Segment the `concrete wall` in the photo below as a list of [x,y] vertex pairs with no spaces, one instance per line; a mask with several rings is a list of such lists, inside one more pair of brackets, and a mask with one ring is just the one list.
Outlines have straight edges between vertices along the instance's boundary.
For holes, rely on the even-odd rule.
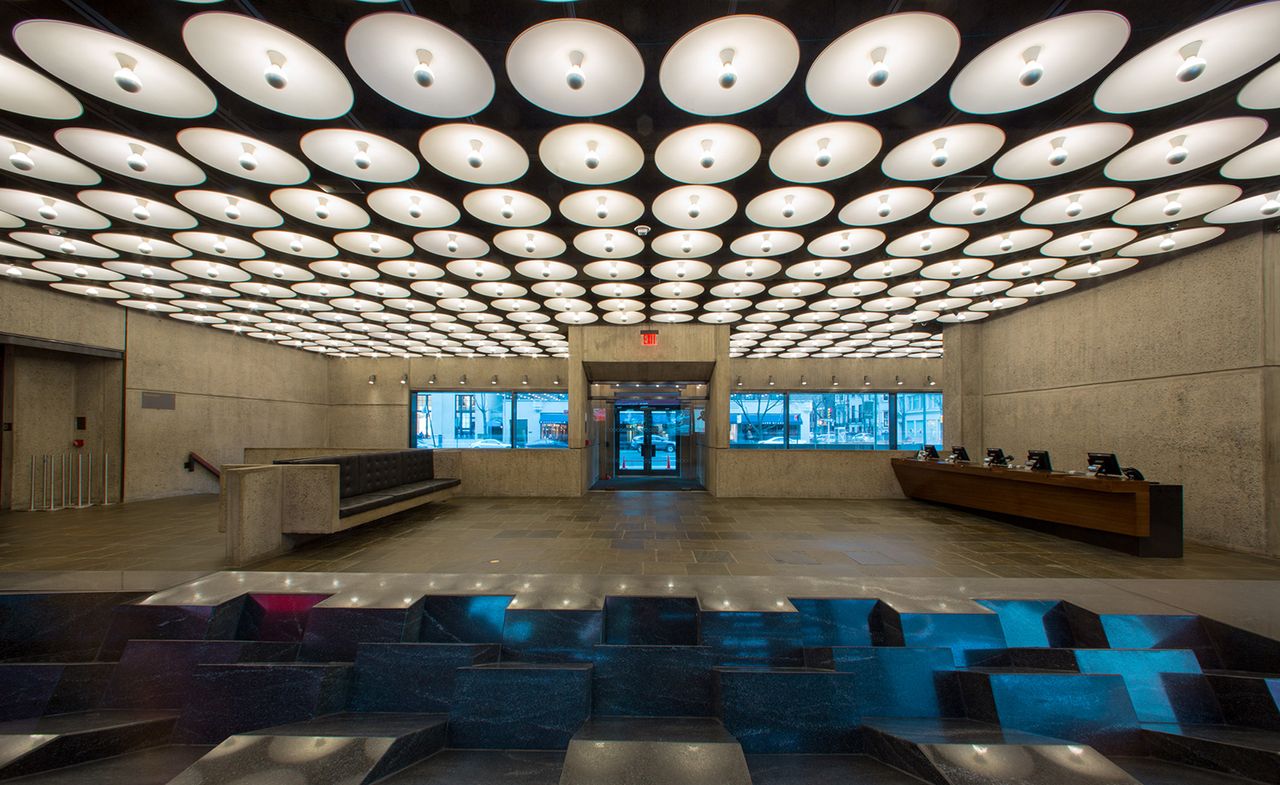
[[730,449],[718,451],[715,467],[717,495],[731,497],[880,499],[903,497],[891,467],[890,458],[908,457],[914,453],[905,451]]
[[1020,456],[1028,449],[1049,449],[1056,469],[1084,469],[1086,451],[1117,452],[1122,464],[1139,467],[1148,479],[1184,485],[1185,529],[1187,538],[1251,552],[1280,552],[1280,523],[1270,508],[1276,463],[1274,423],[1278,414],[1274,349],[1268,347],[1275,333],[1269,290],[1275,289],[1273,240],[1258,232],[1115,280],[982,323],[947,328],[945,369],[949,383],[945,419],[948,443],[965,444],[971,454],[992,446]]

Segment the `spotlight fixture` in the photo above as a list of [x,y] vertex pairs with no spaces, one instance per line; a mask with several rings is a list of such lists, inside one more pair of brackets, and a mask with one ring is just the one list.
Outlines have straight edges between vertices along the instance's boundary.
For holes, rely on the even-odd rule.
[[569,53],[570,66],[566,73],[565,77],[567,86],[572,90],[580,90],[585,86],[586,78],[582,68],[582,64],[585,56],[580,50],[574,50]]
[[267,84],[274,89],[281,90],[288,86],[288,78],[284,70],[286,59],[284,55],[274,50],[267,50],[268,65],[264,68],[263,77]]
[[837,377],[833,375],[831,379],[831,387],[839,387],[840,383]]
[[428,385],[435,385],[437,382],[437,378],[436,374],[432,374],[428,380]]
[[1199,51],[1204,41],[1196,40],[1180,48],[1178,53],[1184,58],[1175,71],[1176,80],[1184,83],[1193,81],[1203,74],[1207,67],[1207,61],[1199,55]]
[[14,152],[10,155],[8,160],[13,167],[19,171],[26,172],[32,171],[36,164],[29,154],[30,147],[26,145],[14,142],[13,144]]
[[375,385],[377,379],[376,374],[371,374],[368,378],[368,385]]
[[818,152],[815,157],[815,164],[819,167],[826,167],[832,162],[832,155],[828,148],[830,142],[829,138],[824,137],[817,141]]
[[461,386],[465,386],[467,383],[467,377],[464,373],[459,379],[458,384]]
[[553,380],[553,385],[558,386],[562,383],[559,376],[557,375]]
[[898,386],[903,386],[904,382],[901,377],[896,375],[895,378],[895,384]]
[[147,170],[148,164],[144,156],[145,148],[139,144],[129,143],[130,153],[126,158],[125,163],[130,170],[141,173]]
[[407,385],[409,380],[409,376],[408,373],[404,373],[400,379],[400,384]]
[[430,51],[423,49],[418,49],[416,53],[419,61],[413,71],[413,77],[415,82],[423,88],[433,86],[435,79],[434,73],[430,67],[433,57]]
[[499,382],[498,377],[496,374],[491,377],[490,384],[494,386],[496,386]]
[[739,388],[743,386],[743,381],[741,376],[738,376],[735,381],[735,386]]
[[368,150],[368,143],[365,141],[357,141],[355,144],[356,151],[353,157],[353,164],[360,170],[368,170],[372,164],[372,160]]
[[1169,139],[1170,148],[1165,157],[1166,162],[1171,166],[1175,166],[1184,163],[1189,156],[1189,151],[1185,144],[1187,136],[1181,134]]
[[116,58],[120,68],[113,73],[113,79],[119,88],[128,93],[135,94],[140,92],[143,86],[141,81],[134,70],[137,64],[135,59],[122,53],[117,53]]
[[799,384],[802,386],[807,386],[808,384],[806,376],[802,375],[800,378],[800,380]]
[[768,386],[775,386],[775,382],[773,377],[774,376],[770,375],[767,382]]
[[705,169],[710,169],[715,163],[715,158],[712,152],[713,140],[709,139],[703,139],[700,144],[702,151],[702,155],[699,161],[700,166]]
[[934,150],[930,157],[930,163],[933,167],[938,168],[945,166],[949,159],[949,156],[945,148],[947,139],[943,137],[933,141]]
[[884,61],[887,54],[887,47],[877,47],[870,52],[870,58],[872,62],[872,66],[867,75],[867,80],[870,86],[875,87],[883,86],[888,80],[889,76],[889,70]]
[[864,375],[863,381],[863,385],[866,386],[871,386],[871,381],[869,377],[870,376]]
[[1166,196],[1166,203],[1162,209],[1163,214],[1170,217],[1176,216],[1183,209],[1183,205],[1178,199],[1181,193],[1174,193]]
[[1019,84],[1025,87],[1033,86],[1041,80],[1044,74],[1044,68],[1038,60],[1041,46],[1032,46],[1023,51],[1022,56],[1024,60],[1024,65],[1019,74],[1018,78]]
[[1074,218],[1079,216],[1083,213],[1084,208],[1080,201],[1080,194],[1073,194],[1068,197],[1068,203],[1065,209],[1065,213],[1067,217]]
[[725,89],[730,89],[736,84],[738,77],[737,72],[733,64],[733,59],[735,55],[735,50],[731,48],[726,48],[720,52],[720,58],[722,62],[721,72],[718,78],[718,82],[721,87]]
[[252,144],[246,142],[242,142],[242,151],[238,158],[238,165],[246,171],[252,171],[256,170],[259,164],[255,155],[256,147]]
[[521,382],[522,386],[528,386],[529,384],[529,379],[528,375],[524,375],[522,378]]
[[484,143],[477,139],[470,140],[470,150],[466,159],[469,167],[478,169],[484,164],[484,158],[481,152]]
[[1046,159],[1050,166],[1057,167],[1061,166],[1067,162],[1069,154],[1065,147],[1066,137],[1059,136],[1050,141],[1052,150]]
[[929,375],[926,380],[926,386],[936,386],[936,381]]

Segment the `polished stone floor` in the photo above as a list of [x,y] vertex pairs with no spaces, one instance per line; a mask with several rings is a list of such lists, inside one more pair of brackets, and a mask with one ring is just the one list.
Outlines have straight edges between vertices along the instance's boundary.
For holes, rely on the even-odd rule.
[[[592,493],[580,498],[460,498],[426,506],[341,534],[311,541],[292,553],[253,565],[253,569],[281,571],[699,576],[1015,578],[1227,578],[1239,580],[1280,580],[1280,561],[1189,543],[1183,559],[1144,559],[1015,527],[971,514],[907,500],[720,499],[704,493]],[[225,567],[222,535],[216,531],[217,497],[193,496],[82,510],[0,513],[0,571],[211,571]]]

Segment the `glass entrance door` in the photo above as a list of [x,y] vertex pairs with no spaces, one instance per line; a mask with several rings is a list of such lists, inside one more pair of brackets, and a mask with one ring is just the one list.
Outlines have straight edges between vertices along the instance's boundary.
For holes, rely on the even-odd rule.
[[615,443],[617,447],[615,473],[619,476],[647,475],[652,476],[675,475],[679,473],[680,426],[684,418],[679,406],[619,405],[616,409]]

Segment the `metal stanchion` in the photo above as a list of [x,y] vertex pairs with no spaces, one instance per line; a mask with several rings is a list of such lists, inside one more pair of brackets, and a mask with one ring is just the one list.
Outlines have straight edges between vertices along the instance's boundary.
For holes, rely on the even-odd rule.
[[30,459],[30,473],[29,496],[29,511],[36,511],[35,495],[36,491],[35,457],[33,454]]
[[109,490],[110,486],[109,453],[103,455],[103,478],[101,504],[105,506],[113,504],[110,500],[110,495]]

